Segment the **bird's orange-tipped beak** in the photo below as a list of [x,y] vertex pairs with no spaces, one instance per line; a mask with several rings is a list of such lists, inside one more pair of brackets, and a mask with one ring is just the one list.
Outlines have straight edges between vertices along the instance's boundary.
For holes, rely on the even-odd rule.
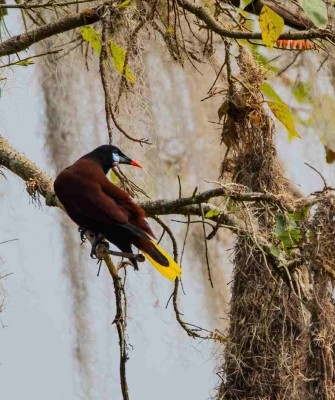
[[135,166],[140,168],[144,168],[143,167],[140,163],[135,160],[132,160],[130,164],[130,165]]

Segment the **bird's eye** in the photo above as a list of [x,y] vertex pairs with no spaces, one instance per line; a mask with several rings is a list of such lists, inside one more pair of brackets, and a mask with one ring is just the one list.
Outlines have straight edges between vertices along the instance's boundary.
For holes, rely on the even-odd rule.
[[117,152],[113,152],[112,155],[112,165],[113,167],[118,165],[120,161],[120,157],[118,153]]

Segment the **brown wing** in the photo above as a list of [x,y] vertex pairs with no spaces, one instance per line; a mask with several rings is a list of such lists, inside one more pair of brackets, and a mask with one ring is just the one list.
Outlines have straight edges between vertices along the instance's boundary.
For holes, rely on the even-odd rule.
[[102,185],[102,190],[109,198],[113,198],[125,212],[127,212],[129,216],[129,222],[134,225],[143,230],[155,239],[155,236],[152,231],[150,227],[145,219],[145,211],[137,204],[133,201],[129,194],[124,191],[113,184],[106,178]]
[[100,184],[94,181],[85,179],[77,174],[73,174],[69,168],[61,172],[55,181],[54,187],[56,194],[71,218],[77,223],[83,223],[83,221],[78,222],[78,215],[83,216],[106,224],[111,223],[119,223],[123,224],[128,222],[129,218],[127,211],[122,208],[114,199],[104,193]]

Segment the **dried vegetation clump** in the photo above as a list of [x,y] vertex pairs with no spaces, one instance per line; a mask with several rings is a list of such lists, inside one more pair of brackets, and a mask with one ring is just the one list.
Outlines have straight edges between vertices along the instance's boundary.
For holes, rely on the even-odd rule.
[[306,259],[309,260],[310,272],[310,286],[312,295],[310,302],[311,317],[310,334],[310,346],[306,374],[308,378],[309,395],[308,399],[335,399],[335,373],[334,369],[335,329],[334,287],[335,281],[335,248],[334,244],[335,230],[335,206],[334,193],[330,193],[329,197],[324,199],[319,205],[313,219],[309,225],[310,233],[310,243],[306,252]]
[[[230,88],[221,141],[228,146],[228,155],[222,165],[222,177],[250,191],[270,192],[280,200],[278,204],[259,202],[239,205],[246,221],[247,234],[239,236],[236,242],[233,261],[235,266],[232,288],[232,298],[230,306],[230,324],[227,343],[223,354],[222,381],[218,393],[218,399],[304,399],[311,400],[335,399],[334,349],[335,335],[334,285],[335,273],[334,265],[335,255],[334,237],[335,231],[335,210],[334,191],[326,186],[312,213],[311,205],[295,206],[284,180],[273,143],[274,128],[265,108],[260,89],[264,75],[245,50],[241,49],[237,61],[241,74],[236,78],[231,77]],[[283,245],[274,229],[278,223],[278,215],[283,217],[284,226],[293,222],[288,219],[297,218],[293,223],[295,231],[287,230],[288,236],[297,234],[300,238],[293,247],[280,250],[282,259],[274,257],[261,246],[265,243],[271,243],[277,250]]]
[[264,100],[260,90],[263,83],[265,73],[262,67],[256,64],[251,53],[241,46],[237,61],[240,72],[238,78],[230,77],[229,95],[227,101],[227,111],[225,115],[221,139],[228,149],[228,157],[224,160],[221,169],[221,176],[227,178],[227,171],[231,174],[232,181],[240,184],[253,191],[270,191],[275,194],[279,193],[282,189],[283,179],[273,141],[274,133],[273,123],[264,107]]
[[[308,334],[306,328],[306,313],[302,308],[300,299],[292,293],[290,286],[280,275],[273,258],[264,252],[259,243],[274,240],[273,235],[275,216],[280,210],[274,204],[252,203],[243,207],[250,235],[238,237],[235,247],[234,263],[235,267],[232,289],[232,297],[230,313],[229,341],[225,349],[221,384],[218,395],[218,399],[295,399],[304,392],[304,378],[302,373],[307,357],[306,346]],[[259,90],[263,82],[264,74],[261,68],[255,64],[247,50],[241,48],[237,60],[240,71],[239,77],[233,80],[230,87],[228,112],[225,117],[222,140],[229,147],[229,157],[222,163],[222,176],[250,191],[270,192],[276,195],[290,196],[285,192],[284,180],[273,143],[274,130],[273,123],[264,107],[263,98]]]

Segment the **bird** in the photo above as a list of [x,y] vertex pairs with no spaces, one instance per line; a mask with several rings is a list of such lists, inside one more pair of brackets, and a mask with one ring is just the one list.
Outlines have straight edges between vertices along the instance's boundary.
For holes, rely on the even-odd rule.
[[[96,237],[101,236],[124,252],[133,254],[132,245],[138,248],[156,269],[166,278],[171,281],[181,276],[181,268],[168,253],[155,242],[155,237],[145,217],[145,211],[131,197],[128,193],[111,182],[106,175],[111,168],[124,164],[142,168],[138,162],[128,157],[117,147],[113,145],[102,145],[80,158],[76,162],[59,173],[54,182],[54,191],[69,216],[79,227],[81,231],[88,230],[92,231]],[[136,260],[131,257],[130,259],[135,269],[139,269]]]

